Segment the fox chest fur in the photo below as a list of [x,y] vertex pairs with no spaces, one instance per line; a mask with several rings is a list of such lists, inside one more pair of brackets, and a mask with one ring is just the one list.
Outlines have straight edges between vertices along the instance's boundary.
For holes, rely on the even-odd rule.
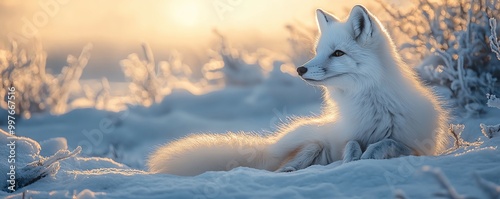
[[345,99],[339,99],[339,102],[343,105],[339,107],[341,116],[338,122],[341,123],[345,123],[346,131],[349,131],[352,139],[359,142],[363,149],[370,144],[374,143],[386,138],[393,138],[393,134],[397,134],[405,124],[407,119],[405,111],[397,101],[386,96],[377,89],[371,89],[353,96],[346,96]]

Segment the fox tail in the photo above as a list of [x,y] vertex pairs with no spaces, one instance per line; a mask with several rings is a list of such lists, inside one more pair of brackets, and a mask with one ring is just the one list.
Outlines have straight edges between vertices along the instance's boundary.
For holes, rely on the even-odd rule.
[[277,169],[280,161],[272,159],[266,151],[272,140],[263,136],[241,133],[228,133],[226,134],[195,134],[172,142],[159,148],[149,156],[147,163],[150,172],[157,173],[165,173],[184,176],[191,176],[200,174],[209,171],[227,171],[240,166],[269,170]]

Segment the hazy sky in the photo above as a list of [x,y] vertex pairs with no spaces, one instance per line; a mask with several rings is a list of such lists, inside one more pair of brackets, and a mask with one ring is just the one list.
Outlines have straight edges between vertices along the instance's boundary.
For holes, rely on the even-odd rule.
[[[215,28],[227,36],[229,41],[236,47],[248,49],[262,47],[278,50],[286,48],[286,33],[284,27],[286,23],[300,22],[309,26],[315,26],[314,10],[319,7],[344,17],[346,9],[356,4],[362,4],[367,2],[360,0],[349,1],[341,0],[272,0],[150,0],[146,1],[132,0],[126,1],[119,0],[0,0],[0,21],[2,44],[4,48],[7,43],[7,38],[15,38],[21,41],[29,40],[35,35],[39,37],[49,55],[48,67],[55,71],[59,70],[65,63],[66,54],[78,54],[83,46],[87,43],[92,43],[94,47],[91,60],[84,72],[83,78],[98,78],[105,75],[112,80],[119,80],[123,77],[118,62],[132,52],[140,53],[140,42],[149,42],[158,61],[171,50],[178,49],[187,57],[202,57],[215,38],[211,30]],[[187,60],[193,64],[200,64],[193,60]]]

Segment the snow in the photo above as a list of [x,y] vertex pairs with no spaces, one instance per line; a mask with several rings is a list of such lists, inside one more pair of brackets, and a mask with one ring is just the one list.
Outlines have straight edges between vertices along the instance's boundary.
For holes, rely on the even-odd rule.
[[[434,157],[417,157],[413,156],[388,160],[369,160],[353,162],[335,167],[335,165],[323,166],[315,166],[292,173],[276,173],[246,168],[238,168],[228,172],[210,172],[194,177],[180,177],[163,174],[149,174],[143,171],[125,168],[118,164],[110,164],[111,160],[107,159],[81,159],[76,157],[62,161],[61,168],[54,178],[44,178],[32,185],[27,193],[39,197],[43,197],[50,192],[61,196],[69,191],[75,190],[82,195],[85,190],[86,196],[101,195],[107,198],[233,198],[297,198],[312,197],[316,198],[345,197],[356,197],[364,198],[368,197],[385,198],[392,197],[397,189],[403,190],[409,198],[427,198],[431,197],[440,190],[434,178],[422,170],[423,166],[439,167],[449,179],[451,184],[456,188],[458,193],[483,198],[487,196],[475,182],[471,182],[475,173],[486,180],[498,184],[500,177],[500,170],[497,165],[500,160],[500,154],[496,147],[500,143],[500,139],[487,140],[480,148],[468,149],[466,153],[450,155],[438,158]],[[77,166],[86,162],[94,162],[96,167],[87,166],[82,168]],[[21,193],[16,194],[9,197],[20,197]],[[97,164],[98,160],[103,163]]]
[[68,149],[67,144],[67,140],[63,137],[57,137],[55,138],[51,138],[47,140],[45,140],[41,142],[40,143],[42,149],[40,153],[40,155],[45,156],[49,156],[56,153],[57,151],[62,150],[66,150]]
[[[230,87],[198,96],[181,90],[175,90],[160,103],[147,108],[135,106],[119,113],[92,109],[79,109],[57,116],[46,114],[34,115],[28,120],[21,120],[17,126],[17,138],[2,132],[0,139],[0,152],[2,157],[6,157],[8,139],[16,139],[16,165],[25,171],[23,178],[43,176],[13,193],[0,192],[0,196],[10,198],[32,197],[37,198],[255,198],[389,198],[401,195],[411,198],[431,198],[447,189],[440,180],[444,178],[460,196],[488,197],[500,183],[500,137],[496,128],[486,126],[497,125],[500,114],[500,109],[489,108],[487,113],[478,117],[456,118],[454,122],[466,126],[455,126],[454,130],[461,133],[461,138],[472,144],[464,145],[449,154],[438,157],[426,157],[410,156],[384,160],[364,160],[343,164],[338,162],[325,166],[316,166],[290,173],[278,173],[248,168],[237,168],[227,172],[209,172],[193,177],[183,177],[165,174],[152,174],[145,171],[144,163],[148,154],[159,145],[188,134],[200,132],[253,131],[266,133],[275,129],[277,124],[290,116],[318,114],[321,106],[321,92],[306,85],[290,76],[284,84],[264,83],[255,87]],[[7,173],[8,166],[6,161],[1,161],[0,173]],[[491,139],[484,136],[481,131],[491,131]],[[6,175],[0,175],[2,184],[6,182]]]
[[[89,46],[83,49],[81,56],[68,56],[68,65],[59,76],[38,76],[36,71],[44,69],[45,63],[43,56],[28,67],[20,68],[25,81],[19,81],[20,77],[12,76],[19,85],[29,85],[30,95],[25,98],[47,101],[46,111],[21,112],[30,119],[17,117],[15,127],[16,137],[8,133],[7,122],[0,120],[0,178],[0,197],[11,198],[263,198],[476,198],[499,198],[500,194],[500,101],[492,92],[482,100],[472,100],[485,103],[461,103],[468,106],[455,108],[469,110],[470,114],[453,114],[450,130],[456,137],[455,147],[440,156],[409,156],[383,160],[360,160],[344,164],[337,162],[324,166],[315,165],[295,172],[279,173],[241,167],[228,171],[207,172],[197,176],[189,177],[149,173],[145,167],[147,156],[159,146],[192,133],[208,132],[219,133],[242,131],[266,134],[274,131],[280,123],[286,122],[289,117],[317,115],[321,109],[321,90],[307,85],[299,78],[284,72],[285,65],[297,65],[306,61],[310,46],[302,45],[301,38],[290,38],[292,55],[287,62],[274,55],[248,55],[225,46],[224,36],[220,36],[222,46],[210,61],[203,66],[205,82],[191,82],[189,78],[192,72],[176,54],[167,62],[155,62],[152,51],[147,45],[143,45],[144,59],[134,53],[120,63],[129,82],[127,93],[137,98],[131,101],[150,106],[128,105],[125,110],[117,111],[104,110],[109,102],[122,100],[111,96],[116,92],[105,77],[100,82],[98,91],[83,88],[86,98],[69,101],[70,87],[77,83],[89,57]],[[479,79],[494,80],[489,76],[464,68],[464,58],[456,60],[443,51],[443,57],[435,55],[423,57],[412,55],[422,63],[418,67],[421,77],[430,81],[447,105],[457,104],[462,98],[471,96],[460,93],[472,85],[479,85],[486,93],[486,84]],[[11,170],[7,158],[12,151],[9,144],[15,140],[16,191],[12,193],[7,189]],[[489,39],[492,51],[498,56],[498,39],[495,32],[496,20],[490,19],[491,35]],[[428,41],[427,34],[420,34],[414,42]],[[304,32],[289,26],[292,37]],[[407,45],[410,48],[427,48],[433,45]],[[15,49],[11,52],[13,56],[22,55],[24,51]],[[0,108],[0,118],[7,118],[8,112]],[[26,111],[33,109],[38,102],[34,102]],[[263,58],[272,60],[264,66]],[[441,85],[443,80],[449,81],[450,85]],[[42,89],[48,85],[52,85],[51,90]],[[484,91],[472,97],[482,97]],[[455,36],[461,40],[467,37]],[[434,31],[440,35],[444,31]],[[29,62],[25,59],[21,65]]]

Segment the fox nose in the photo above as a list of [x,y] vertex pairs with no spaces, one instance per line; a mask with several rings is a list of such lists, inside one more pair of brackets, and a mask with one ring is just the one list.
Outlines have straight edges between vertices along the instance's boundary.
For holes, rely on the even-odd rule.
[[301,76],[306,73],[308,69],[302,66],[300,67],[298,67],[297,70],[299,76]]

